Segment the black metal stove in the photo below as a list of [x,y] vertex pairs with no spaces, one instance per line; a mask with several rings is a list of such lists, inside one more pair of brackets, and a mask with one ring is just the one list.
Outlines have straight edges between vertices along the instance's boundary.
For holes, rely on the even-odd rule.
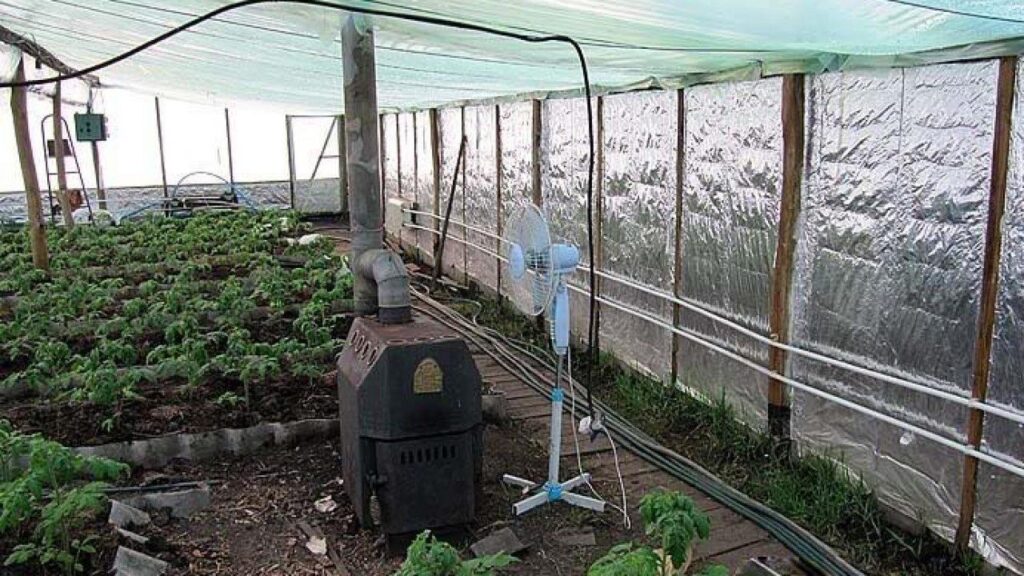
[[415,317],[411,323],[383,325],[370,318],[357,318],[349,332],[348,343],[338,361],[338,385],[345,485],[361,526],[371,526],[371,495],[375,494],[380,507],[380,525],[385,534],[401,534],[468,523],[474,519],[477,482],[481,471],[482,451],[481,378],[466,343],[445,327],[424,317]]

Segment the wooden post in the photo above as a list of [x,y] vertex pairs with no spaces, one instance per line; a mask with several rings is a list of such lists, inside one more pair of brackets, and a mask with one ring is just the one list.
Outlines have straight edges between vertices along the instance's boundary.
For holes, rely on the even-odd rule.
[[54,86],[54,94],[52,100],[53,111],[52,116],[54,140],[54,153],[57,172],[57,180],[58,184],[57,195],[62,214],[64,225],[69,229],[74,227],[74,221],[68,195],[63,126],[61,92],[61,82],[56,82]]
[[[783,176],[778,237],[772,283],[770,328],[773,339],[779,342],[788,342],[790,297],[795,241],[796,223],[799,212],[804,149],[804,76],[799,74],[784,75],[782,95],[783,153]],[[773,378],[769,383],[768,421],[770,434],[775,438],[788,441],[790,434],[790,410],[788,392],[783,382]],[[769,366],[772,371],[782,375],[785,369],[786,355],[784,351],[773,347],[770,352]]]
[[[412,198],[411,199],[413,208],[419,211],[418,201],[418,191],[419,187],[418,174],[418,165],[419,161],[418,156],[418,139],[417,116],[417,112],[410,112],[412,119],[413,151],[412,149],[413,163],[413,169],[412,180],[414,185]],[[407,233],[412,237],[411,243],[415,249],[418,261],[422,261],[422,257],[417,239],[419,233],[415,230],[411,230]]]
[[542,106],[540,100],[532,100],[532,107],[533,118],[532,127],[532,155],[531,190],[533,203],[538,206],[543,206],[543,199],[541,183],[541,162],[542,118]]
[[[433,171],[433,206],[432,211],[434,215],[432,227],[435,231],[440,231],[440,191],[442,183],[441,168],[441,158],[442,142],[438,110],[433,107],[430,111],[431,134],[432,142],[431,159]],[[433,264],[435,268],[440,268],[442,264],[438,258],[440,234],[433,234]]]
[[286,135],[289,175],[289,204],[291,209],[295,209],[296,205],[296,175],[295,166],[294,143],[292,124],[292,118],[289,114],[285,116],[286,126]]
[[99,210],[107,210],[107,205],[106,192],[104,182],[98,142],[94,141],[90,142],[93,161],[94,173],[96,184],[98,203]]
[[[496,224],[496,234],[500,239],[503,234],[503,216],[502,161],[502,147],[501,132],[500,109],[499,105],[494,105],[495,139],[496,194],[497,213]],[[499,302],[502,298],[502,264],[500,260],[495,259],[496,273],[496,286]],[[503,246],[500,240],[495,242],[495,248],[497,253],[501,254]]]
[[[674,220],[673,225],[675,229],[674,239],[673,274],[673,294],[678,299],[682,299],[682,269],[683,265],[682,252],[682,228],[683,204],[682,197],[684,188],[685,166],[685,93],[680,88],[677,92],[677,138],[676,179],[674,211]],[[679,380],[678,366],[680,361],[682,338],[679,334],[673,333],[672,340],[671,380],[674,386]],[[673,303],[673,326],[680,328],[682,323],[682,309],[679,304]]]
[[235,181],[233,161],[231,130],[229,109],[226,106],[224,110],[227,154],[229,173],[229,181],[232,188],[234,187]]
[[381,192],[380,196],[381,212],[384,215],[387,211],[385,206],[389,191],[386,184],[387,174],[387,144],[385,124],[386,120],[386,115],[378,114],[379,159],[378,161],[380,174],[380,188]]
[[[13,87],[11,91],[11,107],[14,131],[26,197],[26,205],[31,252],[34,266],[42,270],[49,270],[49,260],[47,242],[43,222],[38,178],[32,150],[28,119],[26,91],[25,87]],[[14,83],[25,81],[24,59],[21,58],[15,72]]]
[[[541,154],[542,140],[542,125],[543,119],[542,104],[541,100],[532,100],[532,141],[531,150],[532,154],[531,187],[532,203],[539,207],[543,206]],[[543,314],[537,314],[535,322],[539,331],[544,332],[546,328]]]
[[348,192],[346,155],[345,120],[344,115],[338,115],[336,120],[339,173],[340,212],[344,214],[349,211],[348,202]]
[[[595,273],[603,267],[603,187],[605,170],[604,163],[604,96],[599,96],[596,100],[596,152],[595,164],[593,209],[594,231],[594,264],[595,270],[593,291],[599,299],[602,294],[603,279]],[[594,301],[593,349],[600,352],[600,324],[602,307],[600,301]]]
[[164,148],[160,102],[158,97],[155,97],[155,110],[160,161],[161,172],[163,191],[163,195],[166,200],[169,196]]
[[394,119],[395,126],[396,146],[396,161],[397,173],[395,178],[397,189],[396,197],[403,198],[402,178],[402,157],[401,134],[401,125],[399,119],[399,114],[396,113],[391,115]]
[[[988,210],[982,284],[973,363],[972,399],[982,402],[986,401],[997,301],[1002,235],[1001,225],[1004,214],[1013,103],[1016,78],[1017,56],[1000,58],[998,82]],[[955,543],[958,550],[966,551],[969,547],[976,506],[978,459],[967,454],[964,465],[960,513]],[[975,448],[980,448],[983,436],[983,411],[971,408],[967,428],[968,443]]]
[[[463,247],[462,253],[463,257],[463,271],[462,280],[464,285],[468,285],[470,277],[468,267],[468,256],[470,249],[467,244],[468,240],[468,231],[464,225],[461,228],[462,233]],[[462,194],[460,194],[460,220],[465,224],[465,217],[466,211],[465,198],[467,170],[466,166],[468,163],[464,157],[461,168],[462,188]],[[461,136],[464,147],[467,143],[466,126],[466,111],[465,106],[460,106],[460,113]],[[463,148],[463,154],[467,153]]]

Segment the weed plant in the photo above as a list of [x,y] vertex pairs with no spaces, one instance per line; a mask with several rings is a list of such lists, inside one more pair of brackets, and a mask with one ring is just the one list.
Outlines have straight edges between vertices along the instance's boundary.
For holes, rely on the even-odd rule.
[[504,553],[484,556],[465,561],[461,560],[458,551],[448,543],[439,540],[428,530],[419,534],[407,549],[406,558],[394,576],[493,576],[502,569],[516,562],[516,558]]
[[23,435],[13,430],[7,422],[0,420],[0,542],[11,541],[20,542],[5,556],[4,566],[32,564],[44,569],[53,568],[64,573],[82,572],[85,567],[85,557],[96,552],[94,545],[95,536],[87,534],[84,526],[105,508],[107,499],[102,490],[106,484],[127,474],[128,466],[101,458],[82,456],[65,447],[36,435]]

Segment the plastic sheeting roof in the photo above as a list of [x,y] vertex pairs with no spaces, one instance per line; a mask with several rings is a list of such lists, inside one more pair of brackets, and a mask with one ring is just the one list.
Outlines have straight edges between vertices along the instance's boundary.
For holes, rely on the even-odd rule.
[[[582,42],[598,92],[652,86],[675,87],[703,81],[865,66],[892,66],[1016,53],[1024,44],[1010,39],[1024,37],[1024,24],[1005,20],[1024,19],[1024,3],[998,0],[616,0],[420,0],[404,4],[355,0],[352,4],[466,21],[520,32],[569,35]],[[277,2],[247,7],[222,15],[129,60],[98,73],[103,83],[171,97],[210,102],[263,102],[293,111],[338,113],[342,106],[342,78],[339,31],[345,12]],[[379,17],[371,19],[377,31],[378,98],[382,108],[405,109],[539,92],[573,91],[580,87],[581,77],[573,51],[564,44],[533,45],[483,34]],[[71,66],[81,68],[117,54],[187,20],[229,2],[225,0],[0,0],[0,24],[37,41]],[[943,10],[963,11],[993,18],[953,14]]]

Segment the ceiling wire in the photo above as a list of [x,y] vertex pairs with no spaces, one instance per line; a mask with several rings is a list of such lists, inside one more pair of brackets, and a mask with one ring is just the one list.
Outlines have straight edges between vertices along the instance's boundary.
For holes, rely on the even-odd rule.
[[[758,53],[771,53],[775,50],[672,46],[647,45],[612,41],[588,37],[573,36],[581,45],[605,48],[688,53],[730,53],[735,54]],[[226,18],[213,18],[215,22],[237,26],[244,28],[306,38],[317,38],[315,36],[265,25],[248,23]],[[112,3],[187,17],[196,17],[198,14],[182,10],[152,5],[132,0],[106,0]],[[376,5],[405,10],[407,14],[412,12],[436,18],[450,18],[451,16],[439,11],[409,6],[378,0],[363,0],[367,4]],[[508,29],[528,34],[551,35],[548,31],[521,26],[507,26]],[[51,0],[51,1],[87,9],[93,9],[67,0]],[[413,52],[432,56],[440,55],[432,52],[414,51]],[[479,26],[487,25],[477,21],[461,20]],[[505,63],[505,61],[486,59],[486,61]]]
[[596,286],[593,214],[593,180],[595,164],[595,129],[592,92],[588,68],[582,46],[573,38],[564,34],[531,35],[453,19],[349,5],[321,0],[241,0],[219,7],[189,20],[122,53],[82,69],[40,79],[0,82],[0,88],[31,87],[83,77],[128,59],[200,24],[230,11],[253,5],[268,4],[292,4],[313,6],[367,15],[393,18],[457,29],[489,34],[535,44],[554,42],[569,44],[577,57],[581,72],[586,106],[588,147],[587,163],[588,167],[586,186],[586,221],[589,267],[588,351],[591,359],[587,369],[588,410],[593,414],[593,399],[591,393],[594,369],[597,363],[598,352],[594,345],[596,330]]
[[952,15],[1015,24],[1024,24],[1024,19],[1018,19],[995,15],[977,13],[959,9],[940,6],[934,6],[911,0],[881,0],[888,3],[900,5],[913,8],[922,9]]

